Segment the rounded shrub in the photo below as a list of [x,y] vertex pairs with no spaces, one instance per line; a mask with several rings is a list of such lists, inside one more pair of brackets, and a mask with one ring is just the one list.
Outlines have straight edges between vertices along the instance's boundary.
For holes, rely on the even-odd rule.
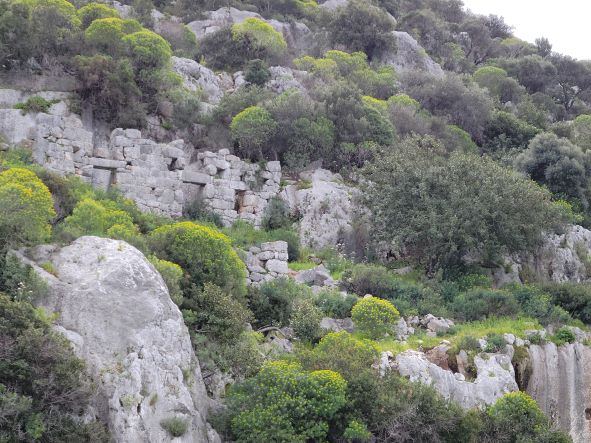
[[190,282],[201,288],[206,283],[212,283],[235,295],[241,295],[245,293],[245,269],[244,264],[233,249],[229,238],[215,229],[190,222],[182,222],[159,227],[151,233],[148,239],[149,246],[158,258],[177,263],[187,272]]
[[381,337],[386,333],[391,332],[400,316],[398,311],[393,304],[386,300],[370,296],[366,296],[354,305],[351,312],[353,321],[360,331],[368,335],[373,338],[377,338]]
[[230,128],[233,139],[237,142],[241,152],[249,157],[259,159],[263,159],[263,150],[270,141],[276,130],[276,123],[270,113],[266,109],[256,106],[251,106],[238,113],[231,121]]
[[93,2],[84,6],[77,11],[77,14],[81,22],[81,28],[86,29],[94,20],[108,18],[119,18],[119,14],[116,9],[109,7],[102,3]]
[[0,246],[4,244],[17,244],[37,242],[45,240],[49,237],[51,230],[50,222],[55,215],[52,197],[46,185],[30,170],[19,168],[11,168],[0,173]]

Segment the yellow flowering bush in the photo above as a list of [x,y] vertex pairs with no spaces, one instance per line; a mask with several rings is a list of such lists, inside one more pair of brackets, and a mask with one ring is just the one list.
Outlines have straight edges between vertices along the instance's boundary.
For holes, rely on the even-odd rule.
[[386,333],[390,333],[394,327],[400,316],[399,312],[392,303],[386,300],[370,296],[362,299],[353,306],[352,311],[352,319],[359,330],[372,338],[380,338]]

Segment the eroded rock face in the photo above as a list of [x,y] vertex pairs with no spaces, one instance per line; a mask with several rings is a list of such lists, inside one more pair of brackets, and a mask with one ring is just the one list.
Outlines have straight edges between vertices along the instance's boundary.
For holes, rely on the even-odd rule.
[[290,185],[286,187],[282,194],[283,199],[287,202],[291,212],[301,216],[299,227],[300,241],[305,245],[320,248],[327,246],[335,246],[341,241],[345,233],[350,230],[354,213],[353,200],[355,189],[345,184],[341,176],[324,169],[315,169],[317,170],[300,174],[301,178],[308,181],[310,185],[307,189],[298,189],[298,185]]
[[276,31],[282,33],[290,49],[300,52],[308,48],[311,44],[312,34],[309,28],[304,24],[299,22],[289,23],[282,22],[272,19],[265,19],[255,12],[240,10],[232,7],[228,7],[204,13],[205,19],[199,20],[188,23],[187,26],[195,35],[199,39],[218,30],[236,23],[240,23],[249,18],[256,18],[264,21],[271,25]]
[[185,87],[190,90],[195,91],[202,89],[206,96],[205,101],[210,104],[218,104],[223,96],[229,85],[227,80],[228,74],[216,74],[211,70],[191,59],[172,56],[172,64],[173,70],[181,76]]
[[405,32],[397,31],[392,32],[396,39],[396,48],[392,51],[388,52],[381,57],[381,62],[392,65],[398,70],[403,70],[408,69],[424,71],[432,75],[439,77],[443,76],[444,72],[440,65],[431,59],[424,49],[411,35]]
[[529,346],[529,352],[531,364],[531,373],[527,387],[527,393],[533,397],[547,416],[563,430],[569,432],[575,443],[586,443],[591,441],[591,370],[591,348],[579,343],[565,345],[558,347],[552,343],[548,343],[542,346],[535,345]]
[[465,381],[463,375],[444,369],[428,360],[423,352],[408,350],[397,355],[395,360],[396,366],[400,374],[407,377],[412,381],[416,381],[433,386],[443,397],[456,401],[464,408],[484,407],[493,403],[506,393],[518,390],[514,370],[509,357],[503,354],[482,354],[475,356],[474,363],[477,369],[477,377],[473,382]]
[[206,422],[209,400],[206,394],[198,361],[193,352],[188,332],[179,309],[171,300],[164,282],[159,274],[138,250],[124,242],[94,237],[81,237],[66,248],[40,247],[26,252],[32,265],[50,262],[55,270],[55,275],[49,274],[36,265],[36,270],[49,284],[49,295],[39,303],[49,312],[59,313],[58,328],[72,343],[76,352],[87,364],[88,370],[97,382],[97,394],[93,401],[96,415],[108,424],[115,441],[124,443],[163,442],[172,441],[160,423],[163,419],[178,417],[188,422],[188,431],[174,442],[218,442],[219,438]]

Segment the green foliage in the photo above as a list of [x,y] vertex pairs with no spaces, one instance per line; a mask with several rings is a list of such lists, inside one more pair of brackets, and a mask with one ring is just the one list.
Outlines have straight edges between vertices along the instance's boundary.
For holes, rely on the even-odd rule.
[[232,120],[230,127],[233,139],[237,142],[240,152],[247,157],[259,160],[264,159],[263,150],[270,141],[276,130],[276,124],[271,115],[266,109],[256,106],[251,106],[238,113]]
[[495,333],[491,333],[486,338],[487,344],[485,348],[485,352],[493,353],[500,352],[505,348],[506,343],[502,335]]
[[364,51],[370,60],[377,58],[384,52],[395,48],[395,40],[391,32],[394,30],[394,22],[377,7],[370,3],[359,0],[354,0],[349,2],[343,7],[336,10],[334,17],[329,26],[329,30],[333,44],[343,45],[352,51]]
[[343,437],[349,440],[353,441],[364,442],[369,441],[372,435],[368,430],[365,424],[356,420],[352,420],[348,425],[343,434]]
[[524,172],[537,182],[548,187],[557,197],[567,199],[585,210],[589,208],[590,201],[591,153],[583,151],[577,146],[565,139],[559,138],[555,135],[550,133],[543,133],[534,138],[530,143],[528,149],[519,156],[515,162],[517,169]]
[[321,336],[322,331],[320,327],[320,322],[323,316],[322,312],[314,303],[311,299],[294,300],[290,321],[290,325],[293,329],[296,337],[305,342],[313,342]]
[[72,214],[66,218],[62,227],[62,232],[74,238],[86,235],[109,236],[109,231],[117,225],[117,233],[126,232],[137,235],[139,234],[137,228],[133,223],[132,217],[126,212],[119,209],[108,207],[98,201],[89,198],[85,198],[79,202],[73,210]]
[[158,22],[158,30],[160,35],[170,44],[175,56],[194,59],[198,53],[198,47],[197,40],[194,33],[185,25],[171,20],[163,20]]
[[564,324],[569,322],[570,316],[566,311],[558,306],[553,305],[551,296],[546,292],[540,288],[535,286],[514,284],[503,288],[506,291],[510,292],[519,304],[523,314],[530,317],[538,319],[542,325],[553,324]]
[[573,142],[584,150],[589,150],[591,147],[591,115],[584,114],[577,116],[573,122],[572,126],[573,134]]
[[452,310],[457,317],[467,321],[482,320],[491,316],[516,316],[519,312],[519,306],[512,294],[501,290],[493,290],[480,288],[476,288],[459,295],[452,303]]
[[205,283],[202,290],[194,286],[185,291],[184,301],[182,305],[184,318],[189,328],[197,332],[205,332],[209,337],[222,342],[232,342],[244,330],[246,323],[252,320],[252,314],[246,307],[242,300],[227,293],[215,284]]
[[486,66],[478,69],[473,75],[473,79],[480,87],[488,89],[490,93],[502,103],[511,102],[515,103],[519,101],[520,97],[523,93],[522,88],[517,81],[509,77],[504,69],[493,66]]
[[11,168],[0,173],[0,215],[0,249],[10,246],[40,242],[46,240],[52,231],[49,223],[55,215],[51,194],[43,182],[32,172],[26,169],[18,168]]
[[3,412],[3,423],[0,429],[0,441],[71,441],[108,442],[110,439],[105,427],[94,421],[85,421],[80,418],[91,396],[90,380],[85,373],[84,363],[75,356],[67,339],[61,335],[53,331],[51,325],[43,317],[41,312],[37,311],[27,302],[13,301],[4,294],[0,294],[0,338],[5,350],[0,367],[0,408]]
[[495,438],[495,441],[506,442],[510,442],[527,441],[528,437],[532,441],[542,441],[537,439],[549,430],[549,422],[534,400],[526,394],[522,392],[512,392],[499,399],[496,403],[489,407],[487,411],[487,418],[490,420],[485,428],[490,437]]
[[23,264],[14,254],[9,253],[0,258],[0,291],[5,293],[14,300],[20,302],[32,302],[38,300],[46,294],[48,289],[47,285],[31,266]]
[[119,56],[123,54],[125,46],[122,40],[124,36],[132,33],[139,32],[142,28],[141,24],[136,20],[132,19],[122,19],[115,16],[111,17],[97,19],[92,22],[85,31],[84,35],[86,43],[97,50],[113,56]]
[[80,8],[77,12],[77,14],[80,20],[82,29],[87,29],[92,22],[98,19],[111,18],[119,18],[119,14],[116,9],[108,7],[108,6],[102,3],[91,2]]
[[268,230],[286,228],[293,223],[291,219],[288,206],[282,198],[277,196],[270,199],[268,204],[265,210],[265,214],[263,218],[263,226]]
[[312,294],[311,289],[305,285],[300,285],[289,279],[282,278],[263,283],[258,287],[250,287],[248,296],[249,300],[249,306],[253,313],[256,319],[256,324],[261,327],[273,325],[278,327],[287,326],[292,315],[294,301],[298,299],[311,298]]
[[[573,219],[571,208],[552,202],[548,191],[488,158],[453,152],[447,160],[441,154],[441,146],[432,139],[415,139],[403,143],[381,161],[366,168],[366,177],[369,181],[365,189],[365,201],[374,214],[372,233],[375,241],[384,240],[405,250],[408,258],[425,266],[431,273],[440,268],[448,269],[464,265],[463,260],[467,253],[478,254],[481,262],[494,261],[500,253],[530,250],[540,242],[542,233]],[[531,214],[537,214],[532,222]]]
[[492,118],[488,123],[484,132],[483,151],[499,155],[503,151],[520,151],[525,149],[530,141],[540,132],[537,128],[521,120],[510,113],[502,111],[498,111],[493,114]]
[[54,103],[58,102],[58,100],[53,100],[49,101],[39,96],[32,96],[22,103],[17,103],[13,108],[22,110],[22,114],[31,113],[37,113],[41,112],[43,113],[47,113],[49,109]]
[[159,69],[165,67],[170,61],[172,55],[172,51],[169,43],[156,33],[148,30],[142,30],[125,36],[121,39],[128,46],[132,60],[136,68],[140,70],[151,69]]
[[228,399],[231,417],[231,428],[236,440],[243,442],[269,441],[303,443],[309,439],[323,439],[327,437],[330,422],[336,418],[338,412],[346,405],[346,381],[337,373],[325,370],[310,372],[305,371],[295,364],[278,361],[266,363],[256,376],[233,388]]
[[573,343],[576,341],[576,337],[574,333],[567,327],[561,327],[555,334],[553,338],[557,343],[559,345],[566,343]]
[[183,303],[183,293],[181,288],[181,284],[183,276],[182,268],[178,265],[167,261],[158,259],[156,256],[150,256],[148,259],[160,274],[168,288],[171,299],[179,306]]
[[167,431],[172,438],[180,437],[186,434],[189,428],[189,421],[180,417],[169,417],[171,418],[163,419],[160,423],[161,427]]
[[272,58],[280,55],[286,50],[287,46],[282,34],[274,30],[272,26],[264,21],[256,18],[248,18],[240,23],[234,24],[231,29],[232,35],[232,39],[239,44],[240,48],[244,50],[247,59],[261,59]]
[[238,296],[245,293],[245,271],[243,263],[231,246],[230,239],[215,229],[189,222],[180,222],[173,224],[159,227],[150,234],[148,240],[150,248],[160,259],[168,260],[181,266],[189,276],[190,282],[201,288],[207,283],[212,283],[217,285],[228,292]]
[[399,312],[389,301],[370,296],[366,296],[357,302],[353,307],[351,313],[352,320],[361,332],[375,339],[382,337],[387,333],[391,333],[397,322],[400,316]]
[[581,320],[586,324],[591,324],[591,288],[588,284],[570,283],[548,283],[540,285],[541,289],[551,295],[553,303],[559,306],[568,312],[573,318]]
[[315,301],[316,305],[321,309],[325,316],[336,318],[343,318],[350,317],[353,305],[358,301],[358,297],[353,294],[343,294],[340,290],[329,288],[323,288],[317,295]]
[[259,59],[255,59],[248,62],[245,68],[244,73],[244,77],[246,81],[250,84],[261,86],[264,86],[271,77],[271,74],[267,66],[264,61]]

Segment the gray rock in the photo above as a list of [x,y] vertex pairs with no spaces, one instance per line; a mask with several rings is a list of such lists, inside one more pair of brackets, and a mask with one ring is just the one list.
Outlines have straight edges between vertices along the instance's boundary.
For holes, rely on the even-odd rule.
[[322,264],[316,267],[311,269],[300,271],[295,277],[295,281],[299,283],[304,284],[319,286],[325,286],[325,282],[329,282],[331,286],[333,281],[328,270]]
[[542,346],[533,345],[528,349],[531,362],[531,373],[526,390],[528,394],[534,398],[540,407],[551,420],[563,430],[569,433],[575,443],[586,443],[591,441],[591,428],[589,420],[589,411],[591,411],[591,373],[589,369],[591,365],[591,348],[578,343],[570,344],[558,347],[553,343],[549,343]]
[[284,275],[288,273],[289,271],[288,266],[286,261],[284,261],[276,259],[272,259],[267,261],[265,265],[266,269],[270,272],[274,272],[278,274],[282,274]]
[[76,352],[86,362],[88,370],[97,382],[98,393],[93,399],[98,416],[107,423],[115,441],[126,442],[169,441],[170,437],[160,425],[161,420],[175,415],[189,422],[189,431],[176,442],[208,442],[219,441],[210,431],[206,419],[209,404],[198,362],[193,352],[188,332],[179,309],[170,298],[165,284],[160,275],[138,250],[124,242],[95,237],[81,237],[69,246],[50,252],[49,259],[55,269],[56,278],[25,258],[48,283],[50,293],[38,303],[49,312],[59,313],[58,322],[59,330],[72,341]]
[[406,321],[402,318],[400,318],[395,328],[394,333],[398,341],[403,341],[407,340],[410,335],[414,333],[414,329],[408,326]]
[[335,319],[328,317],[323,317],[320,323],[321,328],[329,331],[336,332],[345,331],[350,333],[354,332],[355,328],[353,322],[351,318],[339,319]]
[[180,75],[186,88],[193,91],[202,90],[206,95],[208,103],[214,104],[218,104],[227,90],[227,85],[219,75],[217,75],[211,70],[191,59],[182,58],[172,56],[172,64],[173,70]]
[[410,34],[400,31],[393,31],[392,33],[396,39],[397,43],[394,51],[388,52],[382,56],[380,62],[392,65],[398,70],[417,70],[424,71],[436,77],[444,77],[444,72],[440,65],[431,59],[424,49],[420,45]]
[[511,360],[506,355],[496,354],[476,355],[474,361],[477,371],[477,378],[472,382],[458,380],[452,371],[446,370],[435,364],[428,361],[424,353],[410,350],[401,353],[396,356],[396,363],[400,374],[407,377],[411,380],[431,385],[444,397],[457,402],[463,407],[468,409],[475,407],[483,408],[491,404],[508,392],[517,391],[518,389]]

